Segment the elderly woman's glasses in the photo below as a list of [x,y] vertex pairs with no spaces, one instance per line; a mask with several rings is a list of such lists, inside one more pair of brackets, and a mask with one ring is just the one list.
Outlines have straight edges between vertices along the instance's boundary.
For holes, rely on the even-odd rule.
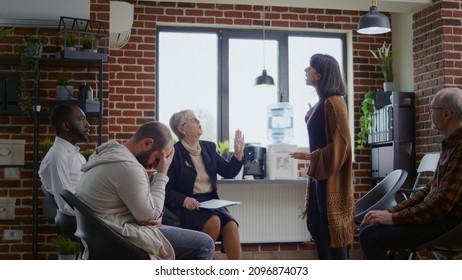
[[195,118],[190,118],[185,120],[181,125],[182,126],[183,126],[189,122],[191,121],[197,124],[201,123],[200,122],[200,120],[198,118],[194,117]]

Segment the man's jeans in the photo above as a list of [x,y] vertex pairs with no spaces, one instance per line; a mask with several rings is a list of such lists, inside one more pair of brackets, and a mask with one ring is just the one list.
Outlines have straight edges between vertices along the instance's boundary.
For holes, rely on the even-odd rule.
[[210,260],[214,258],[215,245],[212,238],[203,232],[165,225],[161,225],[159,228],[163,235],[168,239],[174,250],[175,254],[177,260],[192,260],[199,259]]
[[456,226],[459,222],[450,217],[446,216],[446,217],[425,224],[417,225],[377,225],[373,224],[364,226],[360,231],[359,236],[362,251],[365,259],[378,260],[384,260],[388,259],[388,250],[399,250],[412,249],[436,238]]

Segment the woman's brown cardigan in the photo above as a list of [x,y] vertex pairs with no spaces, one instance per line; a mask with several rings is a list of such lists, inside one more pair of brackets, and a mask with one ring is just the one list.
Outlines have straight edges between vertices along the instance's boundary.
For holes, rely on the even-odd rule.
[[[344,100],[341,96],[333,96],[327,98],[324,104],[325,118],[325,128],[327,144],[325,147],[311,152],[310,167],[309,166],[308,176],[317,180],[327,180],[326,184],[327,200],[327,212],[328,222],[331,238],[331,247],[336,248],[352,244],[355,226],[354,214],[355,216],[355,208],[352,181],[352,151],[346,104]],[[308,182],[306,197],[306,209],[308,209],[308,197],[310,185]]]

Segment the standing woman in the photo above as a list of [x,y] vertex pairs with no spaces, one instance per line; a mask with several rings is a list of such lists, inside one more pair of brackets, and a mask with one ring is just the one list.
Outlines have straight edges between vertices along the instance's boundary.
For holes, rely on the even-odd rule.
[[306,84],[314,87],[319,97],[318,103],[308,111],[305,118],[307,125],[310,152],[293,152],[292,158],[310,161],[306,198],[306,207],[302,216],[307,218],[307,226],[310,233],[315,242],[319,259],[348,259],[348,246],[353,242],[354,228],[354,214],[355,210],[352,183],[352,152],[346,104],[343,98],[345,94],[345,86],[338,63],[332,56],[323,54],[314,54],[310,60],[310,64],[305,70]]
[[178,216],[180,220],[181,227],[201,231],[208,234],[215,242],[221,234],[223,247],[228,259],[240,259],[241,249],[237,223],[226,208],[213,209],[204,209],[199,207],[202,201],[219,198],[217,191],[217,174],[227,178],[233,178],[239,173],[244,161],[244,137],[240,130],[236,130],[234,141],[234,154],[229,161],[220,156],[217,152],[215,143],[199,140],[203,132],[200,122],[191,110],[185,110],[174,114],[170,120],[170,127],[180,140],[175,145],[175,154],[168,172],[169,181],[166,188],[166,206]]

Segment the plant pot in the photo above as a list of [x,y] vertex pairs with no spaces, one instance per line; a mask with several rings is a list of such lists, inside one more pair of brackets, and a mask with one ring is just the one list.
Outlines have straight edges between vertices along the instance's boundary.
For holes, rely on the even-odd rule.
[[66,255],[59,254],[58,256],[58,260],[76,260],[76,254]]
[[73,96],[74,86],[70,85],[65,86],[61,85],[59,85],[56,87],[57,97],[56,95],[57,100],[72,100],[73,98]]
[[84,53],[85,52],[97,53],[97,49],[83,49]]
[[385,92],[389,91],[393,91],[394,89],[394,83],[392,82],[384,82],[383,84],[383,88]]

